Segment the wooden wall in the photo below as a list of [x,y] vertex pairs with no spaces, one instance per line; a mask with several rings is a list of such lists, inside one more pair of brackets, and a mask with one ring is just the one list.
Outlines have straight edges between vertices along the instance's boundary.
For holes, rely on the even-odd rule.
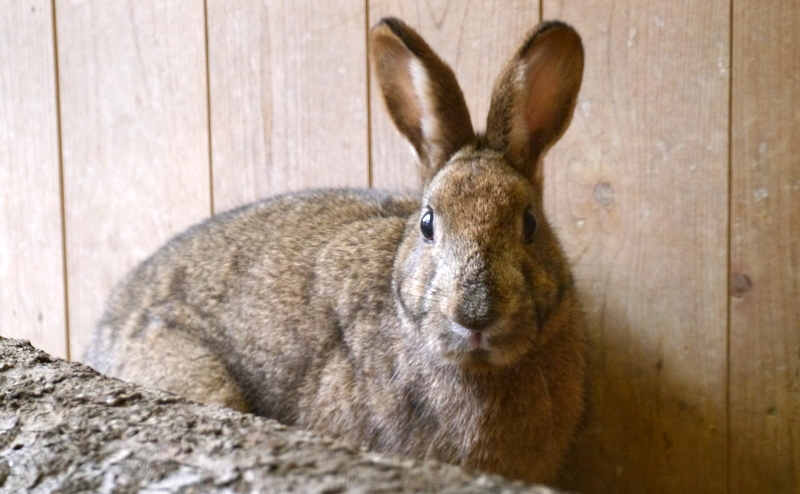
[[525,32],[542,18],[561,18],[575,25],[584,37],[587,60],[583,89],[572,127],[546,161],[546,204],[574,266],[589,322],[592,409],[561,483],[586,493],[800,493],[800,3],[791,0],[758,2],[667,0],[528,1],[272,0],[69,1],[0,0],[0,334],[23,338],[56,355],[79,360],[112,284],[173,234],[212,214],[276,192],[321,186],[418,187],[409,149],[392,127],[367,71],[366,29],[384,15],[398,15],[417,28],[454,69],[463,85],[476,127],[483,127],[492,80]]

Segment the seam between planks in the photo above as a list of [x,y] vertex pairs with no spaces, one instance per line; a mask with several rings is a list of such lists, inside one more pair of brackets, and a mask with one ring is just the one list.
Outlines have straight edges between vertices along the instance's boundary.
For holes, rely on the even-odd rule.
[[728,42],[729,53],[728,88],[729,92],[728,111],[728,154],[727,158],[728,168],[728,209],[727,242],[727,266],[726,309],[727,313],[726,328],[726,386],[725,395],[726,411],[725,415],[726,425],[726,474],[727,478],[726,485],[728,493],[732,492],[732,450],[731,399],[731,377],[732,293],[732,265],[733,257],[732,253],[733,243],[733,175],[734,105],[734,25],[735,16],[734,0],[729,2],[729,35]]
[[57,18],[56,1],[51,0],[51,20],[53,42],[54,64],[55,92],[58,158],[61,228],[62,262],[63,284],[65,356],[67,360],[72,360],[70,338],[70,326],[69,293],[67,254],[66,221],[66,206],[64,180],[64,168],[60,87]]
[[373,188],[373,168],[372,145],[373,134],[372,129],[372,108],[370,53],[370,25],[369,4],[370,0],[364,0],[365,24],[365,35],[364,39],[365,45],[366,85],[366,122],[367,144],[367,184],[369,188]]
[[733,456],[731,450],[732,446],[731,407],[731,326],[733,318],[731,312],[733,308],[731,301],[732,297],[733,257],[733,107],[734,101],[733,88],[734,24],[734,0],[729,2],[728,41],[728,247],[727,286],[725,291],[727,295],[726,303],[727,307],[726,335],[725,342],[727,347],[726,352],[725,418],[727,431],[727,467],[727,492],[732,492],[732,484],[733,478],[731,471]]
[[209,190],[210,200],[209,204],[210,210],[210,216],[215,216],[215,208],[213,160],[212,123],[212,109],[210,80],[209,33],[208,10],[207,0],[203,0],[204,27],[205,57],[206,93],[207,115],[208,155]]

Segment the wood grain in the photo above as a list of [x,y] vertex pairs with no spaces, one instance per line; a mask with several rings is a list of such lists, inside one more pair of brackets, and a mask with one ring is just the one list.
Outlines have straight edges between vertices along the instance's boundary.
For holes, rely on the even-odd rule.
[[728,1],[604,1],[588,3],[545,0],[544,18],[561,18],[575,25],[584,38],[587,60],[582,92],[571,129],[546,160],[546,205],[572,260],[587,314],[590,348],[591,410],[585,430],[564,472],[566,486],[581,492],[658,493],[690,492],[719,493],[727,490],[727,322],[729,18]]
[[[494,80],[504,65],[521,43],[526,32],[539,22],[539,2],[503,2],[502,7],[496,2],[463,1],[459,2],[441,0],[410,2],[398,0],[370,0],[369,5],[370,26],[376,24],[383,16],[398,16],[420,33],[433,49],[454,71],[464,93],[476,132],[484,129]],[[420,185],[417,168],[409,144],[401,137],[388,116],[376,80],[371,79],[371,141],[373,186],[383,188],[407,188],[418,189]]]
[[58,125],[53,20],[50,1],[5,1],[0,8],[0,334],[9,337],[29,339],[38,347],[60,357],[67,357],[67,341],[64,286],[60,177],[58,146]]
[[209,2],[208,8],[213,176],[215,210],[220,211],[276,193],[313,187],[368,186],[368,149],[365,30],[365,2],[355,0],[339,1],[315,0],[307,2],[238,0],[230,2]]
[[734,2],[733,30],[732,171],[730,384],[731,456],[731,493],[769,492],[779,494],[800,493],[800,99],[800,5],[796,2],[767,2],[756,7]]
[[74,358],[80,358],[113,284],[176,232],[210,214],[210,200],[204,10],[202,0],[152,2],[58,1],[57,6],[58,51],[60,76],[67,257],[70,300],[71,344]]

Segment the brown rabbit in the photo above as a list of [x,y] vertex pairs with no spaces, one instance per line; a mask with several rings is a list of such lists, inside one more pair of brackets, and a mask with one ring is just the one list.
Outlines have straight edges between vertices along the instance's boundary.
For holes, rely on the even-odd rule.
[[582,318],[568,265],[542,205],[542,156],[568,127],[581,83],[584,50],[575,30],[560,22],[543,23],[531,33],[500,76],[494,90],[485,134],[475,134],[462,93],[450,68],[405,23],[391,18],[382,20],[371,32],[371,56],[390,115],[418,154],[424,189],[421,195],[401,195],[371,190],[325,190],[283,195],[219,215],[180,234],[134,270],[114,291],[85,360],[101,372],[209,403],[219,403],[309,428],[376,450],[457,463],[466,467],[533,481],[548,481],[555,475],[583,409],[585,360]]

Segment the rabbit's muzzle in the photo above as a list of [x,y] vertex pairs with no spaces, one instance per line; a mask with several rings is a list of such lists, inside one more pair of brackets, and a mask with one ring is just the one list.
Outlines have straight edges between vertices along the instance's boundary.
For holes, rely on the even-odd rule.
[[523,278],[496,268],[486,269],[482,265],[480,270],[462,267],[450,281],[439,288],[448,295],[441,298],[438,311],[440,319],[438,335],[441,352],[445,357],[464,367],[486,370],[492,367],[509,365],[529,349],[532,339],[531,318],[526,304],[521,304],[519,298],[513,292],[522,293],[521,286],[516,290],[501,290],[490,273],[502,273],[507,284],[509,279]]

